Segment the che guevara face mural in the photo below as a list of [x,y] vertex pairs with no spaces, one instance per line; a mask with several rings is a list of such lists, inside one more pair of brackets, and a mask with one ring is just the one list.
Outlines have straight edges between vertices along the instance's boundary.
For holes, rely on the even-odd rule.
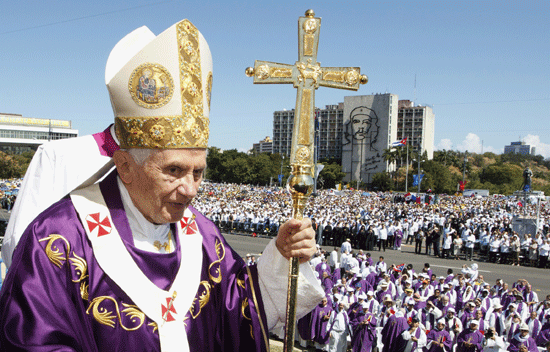
[[353,140],[353,144],[363,144],[367,146],[370,151],[379,151],[375,146],[379,132],[379,119],[375,111],[365,106],[358,106],[351,111],[349,120],[346,126],[346,130],[344,136],[345,138],[344,145],[351,143]]

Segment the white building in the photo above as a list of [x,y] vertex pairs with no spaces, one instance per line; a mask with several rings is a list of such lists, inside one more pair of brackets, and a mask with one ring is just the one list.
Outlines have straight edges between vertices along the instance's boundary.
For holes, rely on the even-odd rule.
[[28,118],[18,114],[10,114],[0,113],[0,151],[13,154],[20,154],[32,150],[36,150],[38,146],[48,141],[53,140],[77,137],[79,131],[71,128],[71,121],[65,120],[40,119],[34,118]]
[[265,139],[253,144],[253,148],[256,152],[257,153],[272,153],[273,145],[273,143],[272,139],[268,136],[266,136]]
[[342,143],[342,171],[346,173],[344,181],[370,183],[374,174],[386,171],[391,171],[388,164],[383,158],[384,150],[390,147],[393,142],[397,140],[397,130],[398,96],[393,94],[382,94],[358,96],[349,96],[344,98],[344,127]]
[[417,152],[420,149],[422,154],[426,152],[429,160],[433,159],[434,145],[434,127],[435,117],[432,108],[428,106],[416,106],[409,100],[399,100],[398,105],[397,127],[398,125],[397,140],[401,140],[406,138],[409,145],[409,151]]

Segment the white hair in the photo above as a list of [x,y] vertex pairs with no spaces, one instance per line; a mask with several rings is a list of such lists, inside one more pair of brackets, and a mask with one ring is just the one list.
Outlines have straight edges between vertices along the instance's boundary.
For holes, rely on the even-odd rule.
[[128,149],[122,149],[125,151],[129,153],[138,165],[142,165],[153,152],[154,151],[153,149],[135,148],[132,148]]

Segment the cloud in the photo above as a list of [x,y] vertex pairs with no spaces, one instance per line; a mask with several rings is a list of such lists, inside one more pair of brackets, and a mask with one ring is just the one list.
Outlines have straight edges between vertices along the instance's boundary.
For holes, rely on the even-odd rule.
[[436,146],[435,150],[452,150],[452,143],[450,139],[442,139]]
[[491,146],[482,145],[483,143],[479,136],[473,133],[469,133],[466,137],[462,142],[457,145],[457,149],[461,151],[466,151],[480,154],[487,152],[492,152],[498,154],[503,152],[503,149],[497,149]]
[[529,134],[523,138],[523,140],[526,144],[536,148],[535,153],[537,155],[541,155],[545,158],[550,158],[550,144],[546,144],[541,142],[539,136]]

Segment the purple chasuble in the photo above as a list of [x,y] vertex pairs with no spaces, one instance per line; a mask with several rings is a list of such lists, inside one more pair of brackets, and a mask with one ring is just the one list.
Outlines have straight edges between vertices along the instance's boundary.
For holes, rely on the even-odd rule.
[[[431,329],[427,335],[427,342],[434,341],[431,345],[429,349],[425,350],[428,352],[450,352],[452,349],[452,341],[449,332],[444,329],[443,330]],[[443,348],[439,346],[439,343],[443,343],[444,347]]]
[[[457,341],[457,352],[478,352],[482,350],[481,344],[483,339],[483,335],[477,330],[474,331],[468,328],[461,332],[458,336]],[[472,344],[470,347],[466,346],[466,342]]]
[[[377,339],[377,333],[376,329],[377,321],[376,317],[370,313],[361,312],[357,316],[351,323],[353,331],[352,338],[352,350],[355,352],[364,352],[371,351],[373,345]],[[363,324],[364,320],[366,323]]]
[[381,335],[383,346],[382,352],[397,352],[404,349],[404,344],[403,346],[401,335],[405,330],[409,329],[409,325],[406,318],[402,317],[395,317],[395,315],[391,315],[382,330]]
[[332,310],[330,303],[323,307],[320,303],[312,312],[311,327],[312,332],[311,333],[314,341],[320,344],[328,344],[329,340],[330,334],[327,330],[327,327]]
[[[69,197],[65,197],[38,216],[27,228],[13,255],[13,263],[5,282],[0,299],[0,345],[3,350],[43,351],[49,348],[58,351],[125,351],[160,351],[157,326],[133,302],[129,297],[99,266],[88,238]],[[247,266],[237,253],[232,250],[213,223],[191,207],[203,238],[202,248],[203,254],[200,284],[193,304],[187,312],[176,312],[185,321],[190,351],[267,351],[268,335],[256,268]],[[130,255],[147,278],[160,288],[165,289],[171,285],[177,273],[181,254],[180,241],[172,224],[176,247],[174,253],[149,253],[135,247],[116,181],[115,171],[99,184],[114,223]]]
[[520,351],[522,346],[525,346],[529,352],[538,352],[538,349],[534,339],[533,338],[529,336],[526,338],[520,338],[519,333],[513,337],[510,342],[510,344],[508,348],[508,351],[514,352],[518,352]]

